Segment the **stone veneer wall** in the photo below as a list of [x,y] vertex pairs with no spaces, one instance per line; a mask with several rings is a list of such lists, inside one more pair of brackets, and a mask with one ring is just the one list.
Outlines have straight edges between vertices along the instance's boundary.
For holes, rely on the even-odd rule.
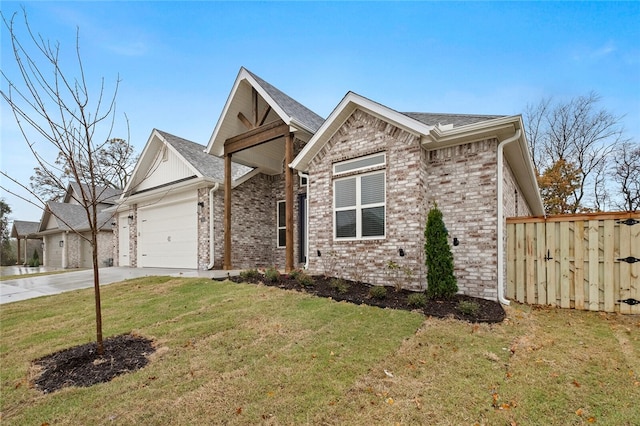
[[210,262],[210,211],[209,192],[210,188],[199,188],[197,191],[197,202],[202,203],[202,207],[198,207],[197,218],[198,222],[197,227],[197,236],[198,270],[206,270]]

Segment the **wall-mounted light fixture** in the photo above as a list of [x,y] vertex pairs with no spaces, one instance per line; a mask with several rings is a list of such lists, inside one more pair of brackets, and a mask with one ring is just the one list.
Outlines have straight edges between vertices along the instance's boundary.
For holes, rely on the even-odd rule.
[[201,201],[197,203],[201,211],[204,207],[204,203],[205,202]]
[[453,244],[454,246],[458,246],[459,245],[459,241],[458,238],[454,237],[453,240]]
[[130,224],[132,224],[134,219],[134,216],[133,215],[129,215],[128,218],[129,225]]
[[317,250],[317,256],[320,257],[321,257],[321,251],[319,250]]
[[59,242],[59,247],[63,247],[64,246],[64,242],[65,241],[61,240]]
[[399,248],[398,252],[400,257],[404,257],[405,256],[405,252],[404,252],[403,248]]
[[114,227],[116,226],[116,222],[114,220],[112,223],[111,221],[111,226]]
[[45,245],[44,241],[43,243],[42,241],[40,247],[41,245],[41,249],[44,249]]

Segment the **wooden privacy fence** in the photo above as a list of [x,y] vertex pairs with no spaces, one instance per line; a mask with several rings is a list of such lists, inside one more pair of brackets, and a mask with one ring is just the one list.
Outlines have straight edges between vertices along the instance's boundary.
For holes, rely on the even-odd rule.
[[533,217],[507,218],[507,298],[523,303],[547,305],[584,310],[615,312],[626,314],[640,314],[640,212],[630,213],[609,213],[555,216],[545,218]]

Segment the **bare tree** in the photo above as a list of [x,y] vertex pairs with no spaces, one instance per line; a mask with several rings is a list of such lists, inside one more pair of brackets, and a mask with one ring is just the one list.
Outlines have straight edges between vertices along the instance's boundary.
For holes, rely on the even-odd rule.
[[[80,236],[90,242],[92,250],[96,320],[96,335],[98,354],[104,354],[99,277],[97,236],[102,225],[98,220],[97,206],[102,198],[100,191],[101,171],[98,161],[100,151],[106,148],[110,140],[116,117],[116,98],[119,82],[117,78],[111,95],[106,95],[104,77],[100,81],[99,89],[94,94],[90,92],[80,53],[78,29],[75,44],[75,69],[63,69],[60,57],[60,44],[52,42],[33,32],[29,25],[26,10],[23,8],[25,45],[19,36],[15,23],[17,12],[9,19],[1,13],[3,23],[8,30],[17,70],[17,77],[9,76],[4,68],[1,73],[7,87],[1,91],[2,98],[7,103],[30,150],[37,161],[40,172],[59,188],[65,188],[67,183],[60,180],[61,166],[68,167],[68,176],[80,184],[79,204],[85,209],[91,237]],[[45,142],[60,153],[61,164],[52,163],[43,158],[40,142]],[[36,195],[25,185],[2,170],[2,175],[32,195]],[[44,206],[45,200],[35,196]],[[63,218],[55,217],[60,221],[64,222]]]
[[573,201],[569,212],[596,210],[602,207],[605,196],[607,182],[603,173],[612,154],[618,145],[623,142],[623,128],[621,124],[622,117],[618,117],[603,109],[598,109],[597,105],[601,98],[593,91],[586,96],[580,96],[565,102],[554,102],[548,98],[535,105],[528,105],[525,111],[525,119],[528,123],[527,136],[530,143],[534,165],[538,173],[562,160],[567,161],[575,165],[579,171],[579,182],[572,194]]
[[619,185],[619,189],[622,195],[622,200],[617,205],[618,208],[627,211],[633,211],[640,210],[640,144],[628,142],[620,145],[615,157],[614,180]]
[[[137,156],[135,156],[133,146],[123,139],[113,138],[108,140],[104,146],[95,152],[94,170],[98,185],[108,188],[123,189],[127,181],[130,177],[137,161]],[[51,175],[54,171],[53,166],[44,171],[41,167],[34,167],[34,175],[30,177],[30,185],[31,191],[46,200],[55,200],[60,199],[64,196],[67,184],[74,179],[71,171],[72,167],[67,162],[67,156],[60,151],[54,163],[56,175],[53,179]],[[87,182],[90,178],[90,170],[85,167],[77,167]],[[60,183],[66,184],[60,188]]]

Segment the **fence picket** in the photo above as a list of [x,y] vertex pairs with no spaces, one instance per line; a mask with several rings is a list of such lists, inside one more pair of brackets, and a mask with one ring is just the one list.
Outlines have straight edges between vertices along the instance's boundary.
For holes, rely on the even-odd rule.
[[614,250],[615,236],[614,231],[616,226],[613,220],[604,222],[604,264],[603,275],[604,297],[604,310],[607,312],[615,312],[616,290],[614,276]]
[[588,304],[589,310],[596,311],[599,309],[599,285],[600,281],[599,272],[599,222],[596,220],[589,221],[588,240],[589,278],[589,302]]
[[575,308],[581,310],[585,309],[584,273],[584,221],[576,221],[574,228],[574,286]]
[[547,281],[545,260],[546,252],[545,242],[546,243],[545,223],[536,223],[536,250],[537,282],[537,304],[547,304]]

